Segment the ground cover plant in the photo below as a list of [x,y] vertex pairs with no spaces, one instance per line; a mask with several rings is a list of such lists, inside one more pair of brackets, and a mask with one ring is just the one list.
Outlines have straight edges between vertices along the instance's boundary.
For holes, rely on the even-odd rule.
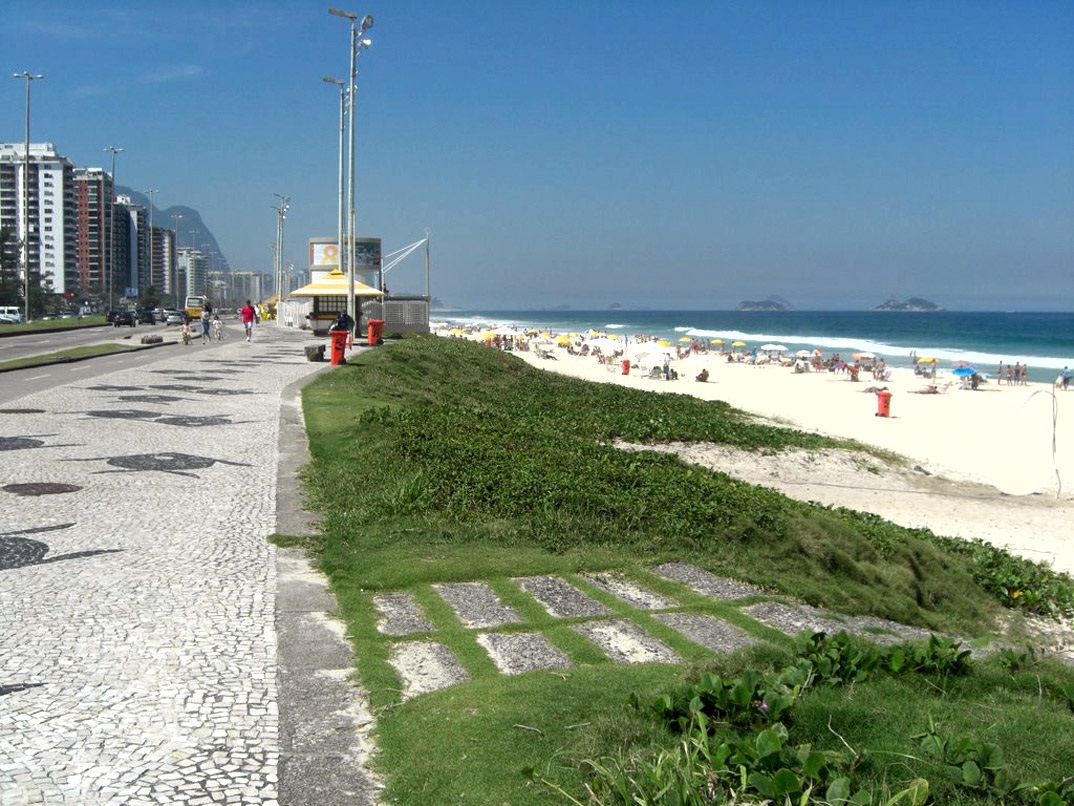
[[[415,803],[556,803],[584,792],[601,760],[618,748],[638,764],[652,747],[674,769],[680,735],[627,704],[740,660],[713,655],[587,584],[577,572],[619,569],[695,610],[719,617],[783,649],[745,651],[767,674],[786,664],[790,641],[731,606],[705,599],[647,572],[655,562],[682,561],[821,607],[970,636],[988,634],[1002,605],[1042,613],[1068,612],[1074,604],[1070,580],[981,543],[957,543],[848,510],[804,504],[657,453],[618,451],[613,441],[713,440],[755,450],[814,449],[847,444],[756,423],[725,405],[586,382],[540,372],[506,354],[464,341],[421,338],[372,351],[320,379],[305,390],[304,403],[313,461],[304,477],[311,507],[323,513],[323,534],[308,544],[331,579],[357,651],[359,675],[380,714],[377,735],[392,800]],[[1032,671],[1009,672],[994,660],[967,677],[880,675],[814,690],[795,708],[794,737],[769,736],[764,742],[807,742],[827,752],[847,750],[820,719],[829,716],[846,742],[870,759],[855,786],[894,796],[930,771],[874,762],[872,752],[919,753],[912,736],[925,732],[933,715],[957,737],[981,735],[983,712],[1014,745],[1006,759],[1043,781],[1056,779],[1063,760],[1053,744],[1042,747],[1026,714],[1041,705],[1043,687],[1054,693],[1074,683],[1064,672],[1035,657]],[[560,574],[673,647],[686,665],[617,666],[586,641],[512,592],[511,577],[529,574]],[[571,659],[572,669],[505,679],[430,588],[433,583],[484,580]],[[386,662],[392,642],[378,632],[371,596],[383,591],[408,591],[427,607],[437,639],[451,646],[470,675],[469,683],[400,703],[396,673]],[[1062,698],[1047,699],[1053,736],[1073,740]],[[965,802],[986,802],[967,789]],[[869,663],[858,658],[852,676]]]
[[42,366],[60,362],[74,361],[92,357],[117,353],[129,352],[139,348],[131,346],[104,343],[74,348],[0,362],[0,370],[21,369],[37,366]]

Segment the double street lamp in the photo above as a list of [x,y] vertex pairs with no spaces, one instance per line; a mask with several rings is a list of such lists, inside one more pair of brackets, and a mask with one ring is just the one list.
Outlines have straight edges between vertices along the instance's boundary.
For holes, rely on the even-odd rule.
[[32,81],[45,78],[42,74],[34,74],[27,71],[13,73],[13,78],[25,80],[25,140],[23,186],[23,234],[22,249],[24,278],[24,322],[30,322],[30,274],[29,251],[29,182],[30,146],[30,86]]
[[[149,208],[149,225],[148,229],[149,243],[149,266],[146,280],[148,286],[153,286],[155,278],[154,251],[154,235],[153,222],[155,202],[154,200],[155,194],[160,191],[157,189],[149,189],[142,192],[150,199]],[[163,294],[163,287],[159,291]]]
[[290,202],[290,197],[280,194],[274,194],[280,201],[280,205],[273,205],[272,209],[277,210],[277,224],[276,239],[274,251],[274,286],[276,298],[276,325],[280,327],[280,308],[283,296],[282,283],[282,261],[284,221]]
[[107,146],[103,150],[111,153],[111,169],[112,191],[110,200],[110,223],[109,236],[110,240],[109,259],[107,278],[108,309],[112,310],[114,306],[113,295],[115,253],[115,233],[116,195],[115,166],[116,154],[123,151],[123,147]]
[[175,310],[180,311],[179,284],[178,280],[179,276],[178,254],[179,242],[180,238],[179,233],[179,222],[183,217],[181,213],[173,213],[171,216],[174,222],[174,239],[171,252],[171,262],[174,266],[174,276],[173,289],[175,296]]
[[355,207],[355,110],[356,104],[355,87],[357,59],[361,51],[371,46],[372,41],[359,36],[373,26],[374,20],[372,15],[365,15],[359,23],[357,14],[330,7],[327,11],[332,15],[350,20],[349,60],[350,60],[348,89],[349,107],[349,131],[348,160],[349,168],[348,191],[347,260],[347,273],[349,288],[347,296],[347,312],[353,321],[357,321],[353,288],[354,281],[356,224]]

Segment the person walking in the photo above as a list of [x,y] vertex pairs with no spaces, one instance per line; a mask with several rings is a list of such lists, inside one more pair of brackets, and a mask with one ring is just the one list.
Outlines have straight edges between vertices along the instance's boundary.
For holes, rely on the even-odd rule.
[[245,337],[247,342],[251,341],[254,322],[256,316],[256,312],[249,299],[240,312],[245,332]]
[[201,324],[202,344],[208,344],[211,339],[210,333],[211,323],[210,313],[208,309],[203,309],[200,316]]

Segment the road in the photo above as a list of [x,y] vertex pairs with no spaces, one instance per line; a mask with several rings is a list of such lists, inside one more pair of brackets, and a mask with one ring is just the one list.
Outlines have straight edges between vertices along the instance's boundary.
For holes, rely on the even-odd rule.
[[[95,344],[114,342],[137,344],[143,335],[156,334],[164,336],[165,346],[151,350],[105,355],[82,361],[34,367],[0,373],[0,405],[6,404],[22,396],[42,392],[77,380],[90,379],[122,369],[132,369],[158,362],[173,355],[177,347],[179,327],[158,325],[116,328],[106,326],[54,333],[38,333],[0,338],[0,361],[4,361]],[[234,340],[241,339],[241,330],[233,325],[225,325],[227,336]],[[214,349],[218,344],[202,345],[197,339],[192,346],[201,349]]]

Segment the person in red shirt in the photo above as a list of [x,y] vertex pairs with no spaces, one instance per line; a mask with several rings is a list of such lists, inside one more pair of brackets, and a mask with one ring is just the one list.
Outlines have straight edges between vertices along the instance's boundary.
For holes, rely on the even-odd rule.
[[247,343],[251,341],[252,333],[256,312],[251,303],[250,300],[246,300],[246,304],[240,311],[245,333]]

